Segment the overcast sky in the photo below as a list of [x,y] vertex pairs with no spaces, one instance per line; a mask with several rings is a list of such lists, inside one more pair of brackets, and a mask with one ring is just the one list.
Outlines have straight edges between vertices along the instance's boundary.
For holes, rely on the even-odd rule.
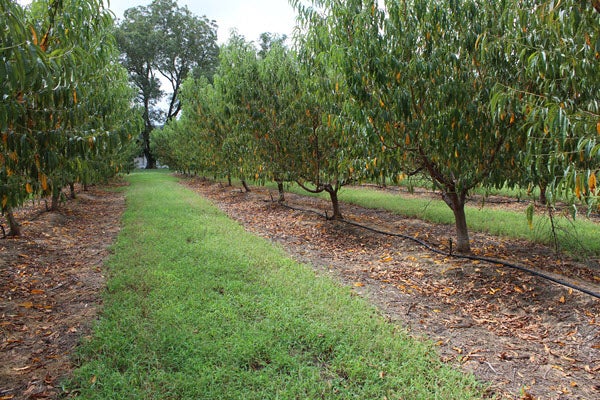
[[[220,44],[227,41],[231,29],[236,28],[247,40],[258,41],[259,35],[264,32],[284,34],[291,36],[295,25],[295,11],[286,0],[176,0],[179,6],[186,5],[193,14],[200,16],[205,15],[210,19],[215,20],[218,26],[218,40]],[[121,18],[125,9],[137,6],[150,4],[152,0],[110,0],[110,9],[116,14],[117,18]]]

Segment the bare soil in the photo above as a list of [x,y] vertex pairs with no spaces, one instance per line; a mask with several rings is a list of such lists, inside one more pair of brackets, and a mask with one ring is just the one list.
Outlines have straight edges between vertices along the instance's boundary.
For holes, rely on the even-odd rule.
[[[251,231],[276,243],[297,260],[312,265],[319,274],[333,277],[376,305],[391,322],[401,324],[415,336],[432,340],[443,360],[473,373],[488,386],[488,397],[512,399],[600,399],[600,300],[521,272],[482,262],[459,260],[434,254],[413,242],[379,234],[338,221],[330,221],[313,212],[294,210],[271,201],[276,195],[258,187],[250,193],[197,179],[185,179],[185,184],[207,198]],[[111,188],[80,192],[77,200],[65,202],[58,212],[47,213],[39,203],[21,210],[16,215],[23,224],[23,237],[0,240],[0,400],[54,398],[61,397],[60,382],[70,374],[74,364],[73,351],[83,336],[88,335],[97,314],[105,281],[103,265],[119,228],[125,200],[121,194]],[[507,240],[483,234],[474,234],[472,241],[474,253],[509,260],[574,282],[600,293],[600,268],[597,261],[577,262],[563,256],[557,258],[552,250],[524,241]],[[419,237],[444,251],[454,228],[343,204],[346,219],[382,230]],[[288,194],[286,205],[323,214],[330,204],[318,199]]]
[[[272,202],[278,195],[257,187],[251,193],[198,179],[187,179],[183,182],[215,204],[249,231],[260,235],[281,246],[298,261],[312,265],[321,274],[332,276],[377,306],[390,321],[403,325],[415,336],[433,341],[442,359],[472,373],[489,387],[489,398],[517,399],[600,399],[600,300],[526,273],[484,262],[463,260],[435,254],[414,242],[380,234],[339,221],[325,220],[322,215],[330,208],[328,201],[286,193],[286,206]],[[552,249],[520,240],[510,240],[479,233],[472,235],[473,253],[507,260],[582,286],[600,293],[600,267],[597,260],[577,262],[565,256],[558,257]],[[372,210],[344,204],[342,212],[347,220],[385,231],[417,237],[442,250],[448,250],[448,239],[454,235],[452,226],[432,224],[378,210]],[[495,198],[498,207],[519,207],[523,205],[508,205]]]

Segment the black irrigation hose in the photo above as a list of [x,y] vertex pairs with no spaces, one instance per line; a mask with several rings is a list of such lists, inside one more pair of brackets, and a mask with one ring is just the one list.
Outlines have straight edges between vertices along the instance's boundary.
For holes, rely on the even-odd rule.
[[[390,236],[397,237],[415,242],[435,253],[443,256],[480,261],[497,264],[524,272],[550,281],[569,288],[573,289],[591,296],[600,299],[600,294],[553,277],[549,275],[518,265],[504,261],[487,257],[469,255],[457,254],[451,252],[446,252],[433,247],[429,243],[414,237],[402,234],[389,232],[366,226],[352,221],[344,220],[339,220],[341,222],[380,234]],[[312,212],[327,219],[327,214],[322,214],[316,211],[293,207],[282,203],[283,206],[290,209],[303,212]]]

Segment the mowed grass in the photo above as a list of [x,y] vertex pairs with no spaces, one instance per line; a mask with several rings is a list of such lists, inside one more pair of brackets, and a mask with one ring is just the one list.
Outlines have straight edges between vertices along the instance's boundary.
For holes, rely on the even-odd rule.
[[[449,230],[449,236],[454,235],[454,217],[450,208],[441,200],[425,198],[414,198],[370,188],[343,187],[340,192],[339,197],[340,201],[368,208],[388,210],[397,214],[422,219],[430,222],[450,225]],[[468,227],[471,231],[486,232],[494,235],[520,239],[525,239],[530,241],[554,246],[555,239],[552,233],[553,229],[551,220],[547,215],[539,213],[534,215],[532,226],[530,228],[525,211],[519,212],[467,205],[465,209]],[[599,225],[583,217],[573,219],[559,214],[554,217],[554,229],[560,250],[578,257],[595,257],[600,256]],[[298,194],[311,195],[298,186],[291,185],[286,189]],[[329,198],[327,194],[318,195],[325,199]],[[342,215],[344,210],[342,205]]]
[[318,277],[310,267],[291,261],[280,248],[246,232],[207,201],[181,186],[167,173],[143,172],[131,175],[122,230],[107,268],[108,280],[102,313],[92,335],[79,349],[79,366],[66,388],[83,399],[463,399],[482,398],[482,389],[474,379],[440,362],[433,345],[409,337],[400,327],[386,322],[373,306],[326,277]]

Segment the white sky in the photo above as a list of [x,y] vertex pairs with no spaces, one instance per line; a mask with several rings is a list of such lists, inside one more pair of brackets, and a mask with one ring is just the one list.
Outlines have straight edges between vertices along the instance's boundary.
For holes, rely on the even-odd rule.
[[[292,36],[295,23],[295,11],[286,0],[176,0],[180,7],[186,5],[193,14],[200,16],[206,15],[206,17],[217,22],[218,28],[218,40],[220,44],[225,43],[229,37],[230,31],[234,28],[248,40],[257,42],[261,33],[266,32],[285,34],[289,37]],[[115,13],[116,17],[120,19],[126,9],[142,5],[145,6],[150,4],[152,0],[104,0],[105,5],[109,1],[111,10]],[[16,0],[21,4],[29,4],[32,0]]]
[[[223,43],[227,41],[231,29],[235,28],[248,40],[257,41],[261,33],[266,32],[285,34],[291,38],[295,24],[295,11],[286,0],[176,0],[180,7],[186,5],[194,15],[205,16],[212,20],[216,20],[218,27],[218,42]],[[152,0],[110,0],[110,9],[116,14],[117,18],[121,18],[125,9],[141,5],[149,5]]]

